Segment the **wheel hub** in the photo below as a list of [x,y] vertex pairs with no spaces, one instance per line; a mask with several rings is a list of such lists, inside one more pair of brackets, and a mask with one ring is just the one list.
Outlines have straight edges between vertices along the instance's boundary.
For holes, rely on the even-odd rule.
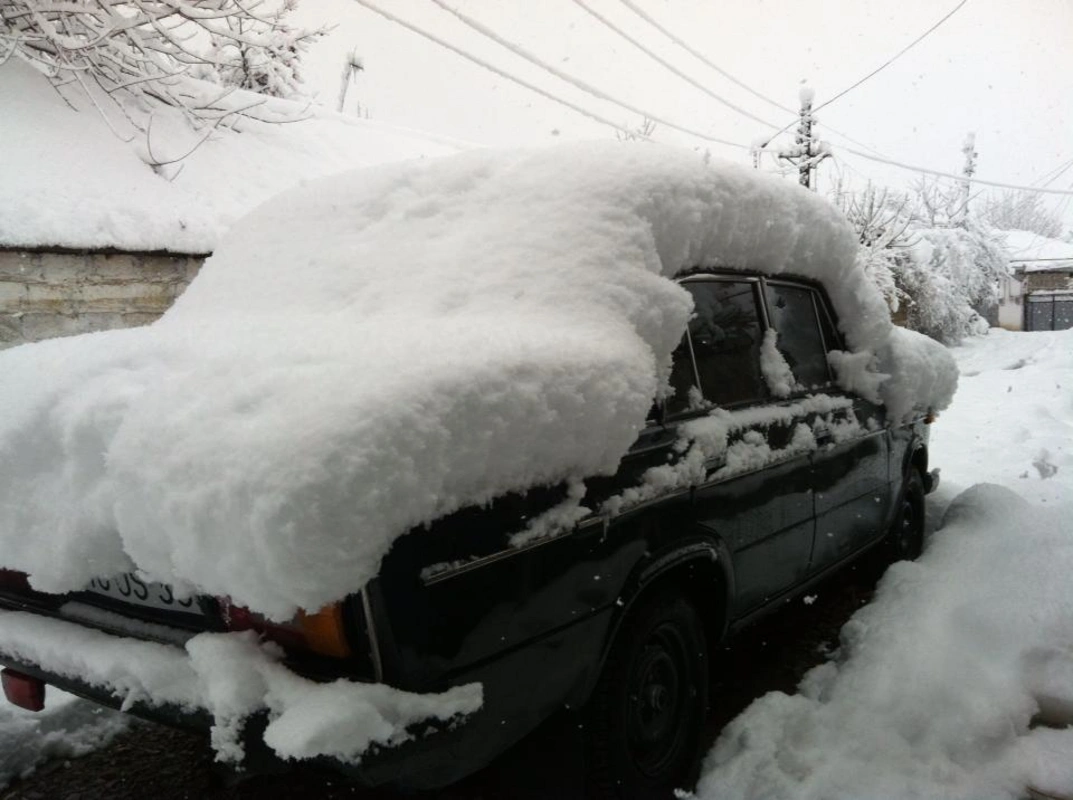
[[676,757],[683,741],[683,719],[688,692],[688,681],[683,661],[684,650],[673,636],[657,632],[636,659],[632,675],[627,730],[636,763],[642,772],[652,775],[659,774],[666,764]]

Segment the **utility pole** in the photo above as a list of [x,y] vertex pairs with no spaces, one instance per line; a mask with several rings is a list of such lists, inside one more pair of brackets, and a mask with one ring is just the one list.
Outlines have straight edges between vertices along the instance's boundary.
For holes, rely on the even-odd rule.
[[817,141],[814,132],[815,120],[812,110],[814,92],[811,87],[802,86],[799,93],[800,105],[799,119],[795,135],[795,144],[779,153],[779,158],[786,160],[797,166],[801,185],[810,189],[815,189],[813,173],[823,159],[830,155],[829,148],[826,142]]
[[[337,103],[337,111],[342,112],[344,108],[347,93],[350,83],[357,81],[358,72],[364,71],[363,63],[356,51],[352,51],[346,58],[341,77],[340,91]],[[360,102],[358,108],[360,117]]]
[[814,90],[807,86],[802,86],[799,95],[801,105],[799,122],[795,137],[795,143],[801,153],[798,157],[799,179],[800,184],[806,188],[812,188],[813,152],[813,128],[812,105],[814,97]]
[[975,132],[968,132],[962,146],[962,152],[965,157],[962,172],[964,179],[961,183],[961,190],[962,200],[958,216],[960,224],[964,224],[968,214],[968,206],[971,188],[971,180],[976,170],[976,162],[978,154],[975,148]]

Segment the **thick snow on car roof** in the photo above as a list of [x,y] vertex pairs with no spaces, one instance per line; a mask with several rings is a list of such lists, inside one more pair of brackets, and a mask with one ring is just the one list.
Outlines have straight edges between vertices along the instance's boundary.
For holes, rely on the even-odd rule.
[[[643,424],[691,312],[691,299],[669,278],[686,267],[719,266],[815,277],[827,286],[851,348],[839,369],[844,383],[883,397],[894,413],[947,404],[954,379],[937,344],[894,336],[883,302],[855,262],[856,240],[830,204],[786,181],[675,149],[617,142],[521,152],[484,152],[342,174],[282,194],[237,223],[184,295],[158,323],[146,329],[109,332],[27,345],[0,354],[0,558],[5,566],[28,571],[35,586],[51,592],[79,588],[92,577],[133,569],[188,590],[223,595],[278,618],[335,600],[367,582],[397,535],[462,507],[527,487],[612,472]],[[874,372],[873,356],[897,379],[884,383]]]

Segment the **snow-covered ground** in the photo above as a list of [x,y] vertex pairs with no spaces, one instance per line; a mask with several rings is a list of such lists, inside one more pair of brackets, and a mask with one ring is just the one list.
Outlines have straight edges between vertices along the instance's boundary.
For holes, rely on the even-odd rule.
[[[855,615],[843,631],[843,646],[833,661],[812,671],[794,697],[774,692],[758,700],[727,728],[708,757],[697,795],[702,798],[1022,798],[1027,784],[1042,790],[1073,792],[1073,732],[1031,723],[1034,717],[1051,724],[1073,719],[1073,522],[1073,332],[1017,333],[995,330],[954,350],[962,371],[958,395],[933,428],[933,465],[942,467],[943,483],[928,504],[936,529],[919,561],[895,565],[882,580],[874,601]],[[50,690],[48,708],[40,716],[0,706],[0,781],[7,781],[46,758],[74,756],[107,742],[120,725],[115,715]]]
[[699,798],[832,799],[957,798],[972,800],[1025,797],[1027,787],[1073,795],[1073,729],[1057,729],[1073,720],[1073,492],[1073,332],[1015,333],[994,329],[954,350],[962,372],[958,395],[933,428],[932,462],[942,468],[943,483],[927,505],[936,527],[920,560],[893,565],[881,581],[874,600],[846,624],[837,656],[808,674],[793,697],[776,691],[759,699],[727,727],[708,756],[697,794]]
[[15,778],[29,774],[39,764],[47,760],[78,757],[106,745],[131,722],[127,715],[100,707],[50,687],[46,694],[46,710],[35,713],[4,703],[0,707],[0,789]]

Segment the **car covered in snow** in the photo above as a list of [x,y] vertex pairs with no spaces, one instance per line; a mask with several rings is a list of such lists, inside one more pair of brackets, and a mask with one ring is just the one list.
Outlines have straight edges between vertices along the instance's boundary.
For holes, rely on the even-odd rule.
[[876,546],[911,559],[922,547],[924,494],[934,487],[926,426],[952,397],[957,373],[947,352],[926,338],[894,328],[882,300],[856,261],[856,242],[844,219],[821,198],[771,176],[655,146],[586,144],[533,152],[485,152],[351,173],[291,190],[238,223],[176,305],[153,326],[26,345],[0,354],[0,654],[7,697],[28,708],[41,705],[45,682],[146,717],[209,730],[220,760],[257,768],[266,760],[325,760],[369,785],[440,787],[473,772],[558,711],[581,715],[590,785],[598,796],[662,797],[687,784],[699,759],[712,649],[751,621]]

